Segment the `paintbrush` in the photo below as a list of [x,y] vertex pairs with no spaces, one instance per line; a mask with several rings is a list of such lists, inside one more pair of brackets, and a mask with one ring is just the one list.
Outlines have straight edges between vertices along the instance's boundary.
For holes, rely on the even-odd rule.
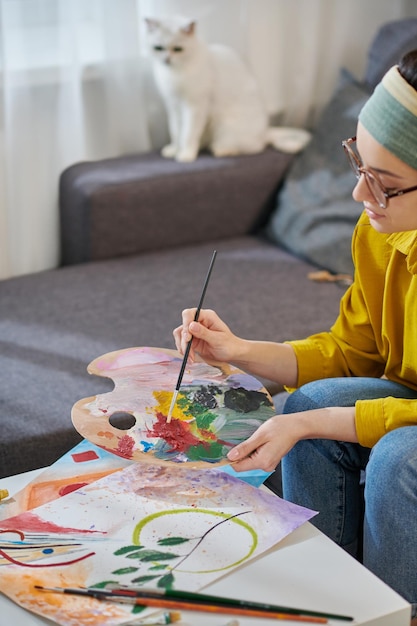
[[[193,337],[192,336],[186,347],[180,371],[175,389],[167,416],[167,423],[170,423],[172,417],[172,413],[176,403],[178,395],[180,389],[186,366],[190,351]],[[202,306],[210,277],[216,256],[217,252],[216,249],[213,253],[212,257],[203,288],[199,303],[194,317],[194,321],[198,321],[198,319]]]
[[105,589],[117,592],[141,595],[141,594],[180,600],[194,601],[199,603],[214,604],[217,606],[242,607],[246,609],[257,609],[263,611],[279,612],[294,615],[299,615],[330,619],[335,619],[345,621],[353,621],[353,617],[344,615],[278,605],[248,600],[244,600],[227,597],[175,589],[150,588],[137,588],[126,586],[121,586],[109,584]]
[[90,588],[71,588],[34,586],[35,588],[45,591],[88,596],[103,600],[149,606],[167,609],[185,610],[265,618],[272,618],[292,621],[318,623],[327,623],[328,619],[338,619],[346,621],[353,621],[352,617],[342,615],[325,613],[249,601],[239,600],[177,590],[113,588],[102,589]]
[[46,587],[35,585],[35,588],[45,592],[54,592],[73,595],[80,595],[94,598],[100,600],[125,603],[135,605],[154,607],[164,609],[186,610],[200,612],[220,614],[226,614],[303,622],[322,623],[327,623],[327,619],[318,617],[313,617],[272,611],[268,611],[240,606],[225,605],[220,603],[207,603],[194,599],[190,600],[170,598],[161,594],[125,590],[120,589],[116,590],[109,590],[90,588],[76,588]]

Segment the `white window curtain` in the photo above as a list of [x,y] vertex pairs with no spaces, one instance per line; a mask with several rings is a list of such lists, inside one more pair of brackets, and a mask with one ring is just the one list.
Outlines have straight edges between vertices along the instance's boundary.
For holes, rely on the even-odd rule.
[[166,141],[166,124],[164,110],[152,82],[146,50],[143,17],[179,14],[196,18],[200,32],[206,41],[225,43],[235,48],[247,62],[257,78],[272,120],[282,125],[310,126],[334,89],[340,67],[346,67],[360,79],[363,74],[368,46],[380,25],[390,20],[417,15],[416,0],[249,0],[0,0],[0,279],[55,267],[59,264],[58,179],[64,168],[77,161],[98,159],[159,148]]

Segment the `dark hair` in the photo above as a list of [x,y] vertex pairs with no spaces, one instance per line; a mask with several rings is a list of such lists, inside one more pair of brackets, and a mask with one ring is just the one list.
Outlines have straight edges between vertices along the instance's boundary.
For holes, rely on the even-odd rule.
[[398,64],[398,69],[403,78],[415,89],[417,90],[417,48],[403,55]]

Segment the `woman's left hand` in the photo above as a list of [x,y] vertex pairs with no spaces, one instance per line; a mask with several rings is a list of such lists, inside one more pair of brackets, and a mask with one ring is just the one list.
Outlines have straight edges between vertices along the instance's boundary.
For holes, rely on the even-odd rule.
[[248,439],[234,447],[227,455],[228,460],[233,464],[233,468],[237,471],[246,471],[256,469],[260,469],[267,472],[273,472],[282,458],[291,449],[300,438],[299,420],[296,419],[296,414],[288,414],[286,415],[277,415],[269,419],[260,426]]
[[300,439],[331,439],[350,442],[358,442],[355,421],[355,407],[328,407],[295,413],[276,415],[265,422],[245,441],[239,444],[230,450],[227,457],[236,471],[244,471],[259,469],[269,472],[273,472],[280,461]]

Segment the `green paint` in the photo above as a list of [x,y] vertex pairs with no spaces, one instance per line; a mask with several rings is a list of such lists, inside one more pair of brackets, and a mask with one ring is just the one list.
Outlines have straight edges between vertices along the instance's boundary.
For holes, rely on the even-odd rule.
[[159,576],[147,575],[142,575],[144,576],[137,577],[131,580],[132,583],[140,584],[148,582],[156,579]]
[[142,547],[143,546],[133,545],[129,545],[121,548],[120,548],[114,552],[114,555],[119,556],[119,555],[123,555],[129,552],[139,550],[137,549]]
[[[172,516],[173,515],[187,514],[210,515],[219,518],[219,523],[228,522],[236,524],[244,528],[250,535],[252,539],[252,543],[246,555],[234,562],[227,565],[227,566],[210,570],[202,570],[196,573],[207,573],[219,571],[225,571],[241,564],[251,557],[256,549],[258,542],[257,535],[254,529],[248,524],[236,516],[230,516],[229,514],[207,509],[202,509],[173,509],[154,513],[142,519],[136,526],[133,532],[132,539],[134,543],[140,544],[140,536],[145,526],[146,526],[154,520],[166,515]],[[181,562],[181,564],[186,560],[186,556]],[[181,568],[181,571],[186,572],[187,570]],[[203,541],[203,538],[194,538]]]
[[127,558],[136,558],[143,562],[157,561],[166,560],[171,560],[182,556],[177,554],[166,552],[162,552],[157,550],[147,549],[140,550],[141,551],[127,555]]
[[124,567],[126,568],[121,568],[113,571],[112,574],[117,575],[123,575],[133,573],[139,570],[135,567]]
[[182,543],[188,542],[189,540],[188,538],[178,537],[166,537],[168,538],[163,538],[158,540],[158,544],[163,546],[167,546],[178,545]]
[[160,578],[157,584],[157,587],[160,588],[168,589],[172,589],[175,580],[174,575],[170,572]]
[[188,459],[191,461],[197,461],[223,458],[223,444],[216,441],[210,441],[212,442],[203,443],[190,447],[187,452]]

